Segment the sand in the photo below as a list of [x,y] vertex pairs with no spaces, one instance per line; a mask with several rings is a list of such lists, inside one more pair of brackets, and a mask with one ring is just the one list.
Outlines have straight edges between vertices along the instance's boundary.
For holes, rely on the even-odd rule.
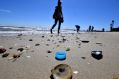
[[[92,32],[94,33],[90,33],[70,34],[62,34],[58,36],[57,34],[36,34],[32,35],[12,36],[0,36],[0,47],[7,49],[8,50],[4,53],[8,53],[10,54],[8,57],[2,58],[2,54],[0,54],[0,79],[50,79],[51,71],[56,65],[61,64],[67,64],[71,66],[73,71],[77,73],[74,73],[73,75],[73,79],[113,79],[113,75],[117,73],[119,77],[119,33],[115,32],[111,33],[112,32],[107,32],[103,33],[99,32],[100,33]],[[66,60],[62,61],[59,61],[55,59],[55,52],[57,52],[58,51],[64,51],[67,53],[67,57]],[[103,57],[102,59],[98,60],[92,57],[90,52],[95,50],[102,51]],[[14,61],[9,59],[11,58],[13,54],[20,54],[18,53],[22,53],[22,55]],[[23,48],[25,49],[21,52],[17,51],[18,48]],[[80,41],[85,40],[90,42],[88,43],[84,43]],[[67,40],[63,42],[61,41],[63,38]],[[65,50],[68,48],[70,48],[69,52]],[[52,51],[50,52],[52,53],[47,53],[48,50]]]

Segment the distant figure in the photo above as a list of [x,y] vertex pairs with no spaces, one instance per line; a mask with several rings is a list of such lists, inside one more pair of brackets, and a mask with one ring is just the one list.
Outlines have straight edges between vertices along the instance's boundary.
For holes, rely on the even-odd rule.
[[94,26],[92,26],[91,30],[93,33],[94,30]]
[[112,20],[112,26],[114,26],[114,22],[116,21]]
[[102,28],[102,32],[105,32],[105,30],[106,29]]
[[65,22],[64,21],[63,19],[62,6],[61,7],[62,2],[59,0],[58,0],[58,4],[55,9],[55,11],[53,15],[53,20],[54,18],[55,22],[51,29],[50,28],[51,35],[53,33],[52,30],[53,28],[54,30],[54,28],[57,24],[57,22],[59,22],[58,29],[58,35],[60,32],[61,23]]
[[113,26],[112,28],[112,24],[110,24],[110,32],[112,32]]
[[110,31],[112,32],[113,31],[114,21],[113,19],[110,25]]
[[78,34],[80,30],[80,26],[79,25],[75,25],[77,32]]
[[91,30],[91,26],[89,26],[89,31],[88,29],[89,33]]

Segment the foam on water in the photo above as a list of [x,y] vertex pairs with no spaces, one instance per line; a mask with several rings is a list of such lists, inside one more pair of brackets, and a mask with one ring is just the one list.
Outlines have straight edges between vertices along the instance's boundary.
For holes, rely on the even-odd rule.
[[[15,36],[19,34],[29,35],[36,34],[49,34],[51,32],[48,30],[41,30],[39,31],[33,30],[29,31],[0,31],[0,36]],[[76,33],[76,31],[70,30],[61,30],[61,33]],[[55,29],[53,32],[54,34],[58,32],[56,31]]]

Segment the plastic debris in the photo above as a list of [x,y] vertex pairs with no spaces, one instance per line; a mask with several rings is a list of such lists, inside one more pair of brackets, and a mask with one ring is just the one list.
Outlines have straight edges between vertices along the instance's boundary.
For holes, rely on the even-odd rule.
[[56,52],[55,57],[57,60],[65,60],[66,58],[66,53],[62,51],[58,51],[60,52]]
[[52,73],[50,77],[52,79],[72,79],[73,73],[73,72],[70,66],[66,64],[60,64],[56,66],[51,70],[51,74]]
[[78,74],[80,72],[76,71],[73,71],[74,74]]
[[92,57],[98,60],[99,60],[103,58],[102,51],[92,51],[91,53]]

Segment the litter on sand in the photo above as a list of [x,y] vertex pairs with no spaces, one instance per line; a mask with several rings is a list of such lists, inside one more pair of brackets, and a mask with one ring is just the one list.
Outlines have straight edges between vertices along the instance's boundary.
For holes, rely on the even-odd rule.
[[89,43],[89,41],[84,40],[80,41],[84,43]]
[[78,74],[80,72],[76,71],[73,71],[74,74]]
[[92,51],[91,54],[92,57],[98,60],[102,59],[103,57],[102,51]]
[[58,51],[57,53],[56,51],[55,58],[55,59],[60,60],[65,60],[66,58],[66,53],[62,51]]
[[60,64],[56,66],[51,70],[51,74],[52,73],[50,77],[52,79],[72,79],[73,75],[72,76],[73,72],[72,69],[69,65],[65,64]]

